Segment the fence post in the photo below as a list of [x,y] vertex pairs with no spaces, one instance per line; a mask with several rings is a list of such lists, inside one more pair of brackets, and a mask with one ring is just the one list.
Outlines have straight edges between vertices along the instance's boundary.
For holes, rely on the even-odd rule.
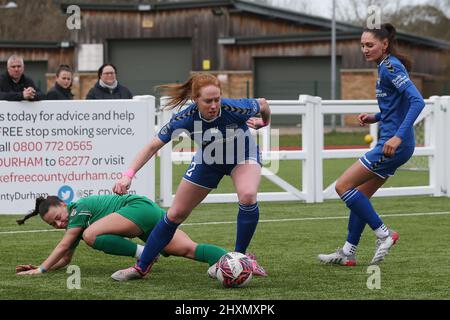
[[450,161],[450,128],[448,124],[450,123],[450,96],[445,96],[440,99],[440,107],[442,111],[443,125],[444,130],[442,138],[443,144],[443,159],[442,163],[444,172],[442,175],[444,177],[443,186],[443,192],[445,196],[450,197],[450,169],[449,165]]
[[[172,164],[172,139],[160,150],[160,199],[162,207],[170,207],[172,203],[172,179],[173,181],[172,172],[173,167]],[[158,120],[159,127],[161,128],[170,121],[171,117],[171,111],[164,111],[165,102],[162,97],[160,100],[161,111]]]
[[[321,97],[314,97],[306,95],[300,95],[299,98],[300,103],[305,104],[306,110],[306,114],[302,116],[302,147],[306,154],[306,158],[302,164],[302,188],[306,195],[306,203],[318,202],[316,193],[318,181],[321,181],[321,177],[317,177],[316,173],[319,171],[321,174],[321,166],[319,170],[315,168],[318,164],[317,151],[317,139],[324,136],[317,131],[316,118],[317,111],[321,108]],[[322,122],[322,131],[323,129],[323,120]]]
[[314,107],[314,159],[313,157],[315,174],[314,173],[315,185],[315,202],[323,202],[324,198],[323,165],[324,136],[324,130],[325,118],[323,110],[322,99],[319,97],[317,97],[317,103]]
[[425,141],[429,141],[431,146],[434,150],[434,156],[429,157],[429,184],[434,187],[433,196],[441,196],[443,191],[443,174],[442,170],[444,166],[443,159],[444,154],[443,145],[442,137],[444,133],[443,118],[443,112],[440,105],[440,98],[437,96],[433,96],[428,100],[432,101],[432,116],[425,119]]
[[371,137],[372,135],[373,140],[370,144],[370,147],[371,149],[375,147],[378,141],[378,136],[379,126],[378,122],[369,125],[369,130]]
[[[155,136],[155,128],[154,123],[156,106],[155,102],[155,97],[150,95],[141,95],[139,96],[133,96],[133,100],[145,101],[149,103],[149,109],[148,118],[152,122],[149,128],[149,140]],[[156,195],[156,189],[155,160],[155,158],[150,159],[147,165],[151,167],[149,169],[150,173],[150,177],[144,176],[143,179],[148,179],[149,183],[149,194],[146,195],[153,200],[155,199]]]

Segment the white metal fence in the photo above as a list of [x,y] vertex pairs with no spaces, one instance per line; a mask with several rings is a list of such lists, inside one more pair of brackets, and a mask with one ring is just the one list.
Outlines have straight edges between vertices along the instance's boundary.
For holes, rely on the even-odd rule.
[[[281,160],[301,160],[302,172],[301,190],[279,177],[267,168],[263,168],[262,173],[265,177],[285,191],[282,192],[258,192],[258,201],[291,201],[322,202],[326,199],[339,198],[334,189],[334,183],[324,189],[323,179],[324,175],[323,163],[325,159],[357,158],[361,156],[370,149],[324,149],[324,116],[328,114],[356,114],[364,112],[375,112],[379,111],[377,100],[322,100],[318,97],[301,95],[298,100],[274,100],[269,102],[273,115],[289,115],[301,117],[302,148],[297,150],[277,150],[271,147],[271,130],[270,125],[258,131],[263,159],[277,162]],[[373,196],[393,196],[416,195],[450,196],[450,171],[448,163],[450,163],[450,129],[445,125],[450,123],[450,97],[432,97],[426,101],[426,106],[416,122],[425,120],[425,145],[415,149],[414,156],[427,156],[429,160],[429,180],[427,185],[421,186],[413,186],[382,188]],[[163,206],[170,206],[174,196],[172,189],[172,168],[173,162],[185,161],[190,162],[194,152],[178,152],[172,151],[172,143],[170,142],[160,151],[161,161],[160,199]],[[237,201],[237,196],[234,192],[223,194],[211,194],[206,197],[204,203],[224,203]],[[158,112],[158,126],[160,127],[169,121],[172,113],[168,111]],[[376,145],[378,128],[375,124],[370,127],[371,134],[375,139],[370,146]]]
[[[438,132],[443,133],[444,128],[440,126],[440,120],[444,117],[441,114],[442,110],[439,105],[440,100],[436,97],[426,100],[426,106],[420,116],[416,121],[416,123],[424,119],[427,124],[425,133],[434,136],[429,139],[425,139],[431,144],[415,148],[414,156],[429,156],[430,162],[429,184],[422,186],[394,187],[386,188],[380,188],[374,196],[430,195],[439,196],[445,188],[444,181],[439,181],[439,174],[444,169],[443,154],[436,144],[438,141],[437,136],[439,136]],[[376,101],[366,100],[361,101],[355,100],[353,101],[322,101],[322,104],[316,108],[316,134],[317,139],[315,144],[316,148],[316,202],[321,202],[325,199],[336,199],[338,196],[334,188],[335,182],[323,190],[323,159],[353,158],[362,156],[368,149],[323,150],[323,116],[326,114],[350,114],[364,112],[376,112],[379,110]],[[378,128],[378,124],[372,124],[370,131],[372,136],[377,138]],[[371,147],[375,146],[377,139],[373,140]]]

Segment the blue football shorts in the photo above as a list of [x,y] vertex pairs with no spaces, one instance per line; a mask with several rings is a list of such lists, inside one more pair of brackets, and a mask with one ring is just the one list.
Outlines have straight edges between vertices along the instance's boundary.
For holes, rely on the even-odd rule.
[[383,153],[383,148],[385,141],[378,143],[373,149],[368,152],[362,157],[359,160],[366,168],[374,173],[378,176],[384,179],[394,175],[396,170],[401,166],[407,162],[412,156],[415,148],[414,146],[404,146],[400,145],[397,149],[394,156],[390,157],[386,157]]
[[231,175],[233,169],[239,164],[245,161],[248,161],[256,163],[262,166],[261,155],[258,146],[257,149],[257,153],[253,154],[246,153],[239,161],[235,156],[233,163],[223,163],[219,164],[215,163],[209,164],[202,160],[198,151],[194,157],[189,167],[182,178],[201,187],[209,189],[216,189],[224,175]]

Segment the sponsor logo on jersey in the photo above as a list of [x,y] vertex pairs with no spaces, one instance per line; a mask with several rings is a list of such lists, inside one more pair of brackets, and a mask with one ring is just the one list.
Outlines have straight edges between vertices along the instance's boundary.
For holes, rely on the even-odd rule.
[[392,82],[397,89],[402,87],[404,85],[409,81],[409,78],[405,75],[399,75],[394,79],[393,78]]
[[161,128],[160,133],[162,135],[167,135],[170,129],[170,125],[168,124],[167,124]]
[[379,98],[386,97],[387,95],[388,94],[384,92],[380,89],[376,89],[376,97]]

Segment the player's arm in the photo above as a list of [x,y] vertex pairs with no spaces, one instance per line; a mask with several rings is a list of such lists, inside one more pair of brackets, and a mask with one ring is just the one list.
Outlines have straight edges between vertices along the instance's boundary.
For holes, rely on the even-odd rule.
[[366,124],[370,124],[375,123],[380,121],[381,117],[381,112],[375,114],[371,114],[363,113],[358,116],[359,124],[361,126],[365,126]]
[[407,99],[409,103],[409,109],[402,123],[397,131],[395,135],[396,136],[403,140],[406,134],[410,128],[414,126],[414,123],[425,106],[425,102],[422,96],[415,86],[416,85],[412,84],[406,88],[403,92],[404,95]]
[[125,171],[121,179],[116,182],[113,188],[113,192],[117,194],[125,194],[129,188],[131,184],[132,179],[136,172],[140,170],[166,143],[162,141],[159,137],[154,137],[149,144],[145,145],[139,152],[132,162],[127,171]]
[[160,140],[159,137],[154,137],[151,141],[151,142],[146,145],[139,151],[137,155],[134,159],[128,169],[132,169],[136,172],[140,170],[166,143]]
[[50,268],[50,270],[57,270],[64,267],[70,263],[72,259],[75,249],[70,249],[59,261]]
[[406,115],[404,120],[397,131],[395,135],[384,144],[383,149],[383,153],[387,156],[393,156],[398,147],[400,146],[406,135],[409,129],[413,127],[415,121],[425,106],[425,103],[421,95],[415,86],[411,84],[403,91],[403,95],[405,95],[410,105],[408,112]]
[[18,273],[19,275],[23,275],[38,274],[43,273],[55,266],[64,256],[68,255],[71,250],[73,245],[78,238],[81,232],[82,232],[82,228],[78,227],[69,229],[65,232],[64,236],[46,260],[41,264],[39,268],[31,270]]
[[255,117],[250,118],[247,122],[247,125],[251,128],[258,130],[257,129],[267,126],[270,122],[271,116],[271,111],[268,103],[266,99],[262,98],[258,98],[260,99],[256,99],[259,105],[261,118],[253,118]]
[[260,113],[264,124],[266,125],[270,123],[271,115],[271,111],[268,103],[266,99],[262,98],[257,99],[257,100],[260,106]]

